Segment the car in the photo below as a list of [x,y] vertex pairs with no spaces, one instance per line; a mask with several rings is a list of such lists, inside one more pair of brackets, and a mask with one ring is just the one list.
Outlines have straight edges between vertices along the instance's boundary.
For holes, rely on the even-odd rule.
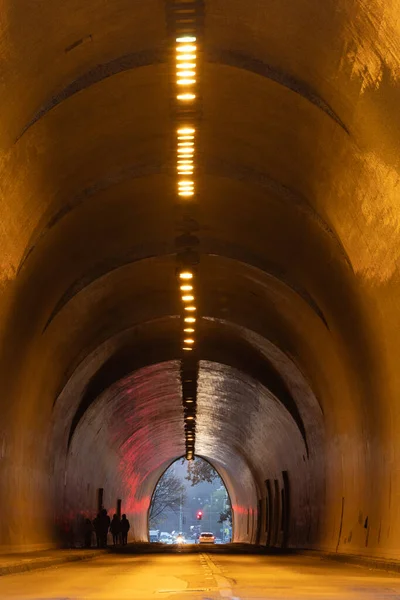
[[198,541],[199,544],[203,543],[214,544],[215,542],[215,538],[213,533],[207,532],[201,532]]

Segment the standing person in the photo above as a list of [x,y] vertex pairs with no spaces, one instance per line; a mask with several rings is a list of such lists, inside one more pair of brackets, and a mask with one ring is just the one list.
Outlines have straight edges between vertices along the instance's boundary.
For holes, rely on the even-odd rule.
[[87,518],[85,519],[84,530],[84,542],[85,548],[90,548],[92,544],[92,538],[93,526],[91,520]]
[[101,513],[99,512],[93,521],[94,531],[95,529],[96,540],[96,544],[99,549],[101,546]]
[[107,513],[107,509],[103,508],[100,514],[100,532],[101,542],[100,546],[103,548],[107,548],[107,538],[111,520]]
[[121,535],[122,541],[122,545],[126,545],[127,544],[127,540],[128,532],[130,528],[130,524],[126,517],[126,514],[123,514],[122,517],[120,524]]
[[113,544],[114,546],[118,544],[121,529],[120,524],[120,520],[116,513],[114,514],[111,522],[110,529],[113,539]]

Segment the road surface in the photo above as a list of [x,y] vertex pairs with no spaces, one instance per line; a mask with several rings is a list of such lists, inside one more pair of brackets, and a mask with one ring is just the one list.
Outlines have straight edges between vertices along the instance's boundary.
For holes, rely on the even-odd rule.
[[299,600],[346,599],[367,600],[400,599],[400,577],[396,575],[338,563],[324,559],[307,556],[273,556],[230,553],[228,549],[214,553],[205,548],[192,552],[186,547],[183,552],[135,555],[131,554],[105,554],[91,561],[74,563],[39,571],[0,577],[0,600],[40,600],[44,599],[69,600],[97,600],[168,599],[175,600],[202,599],[207,600],[223,598],[246,600],[272,600],[286,598]]

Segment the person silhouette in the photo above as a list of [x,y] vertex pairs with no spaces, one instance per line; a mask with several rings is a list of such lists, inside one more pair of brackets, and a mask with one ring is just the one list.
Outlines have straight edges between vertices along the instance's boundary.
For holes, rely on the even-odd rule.
[[130,524],[128,519],[126,518],[126,514],[123,514],[121,519],[120,524],[121,537],[122,545],[126,545],[127,544],[127,540],[128,532],[130,528]]
[[110,522],[111,522],[110,518],[107,513],[107,509],[103,508],[100,513],[99,526],[100,524],[99,530],[100,528],[100,547],[102,548],[106,548],[107,546],[107,539],[108,531],[110,527]]
[[120,526],[120,520],[117,514],[114,514],[110,525],[110,530],[112,534],[113,540],[113,544],[114,546],[118,544],[121,529]]

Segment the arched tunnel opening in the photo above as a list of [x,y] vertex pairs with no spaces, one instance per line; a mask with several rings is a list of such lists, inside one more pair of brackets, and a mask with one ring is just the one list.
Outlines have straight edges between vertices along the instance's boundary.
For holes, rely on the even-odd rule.
[[164,472],[159,479],[153,491],[148,513],[148,540],[153,543],[174,544],[187,544],[214,543],[219,544],[230,543],[232,539],[233,515],[231,498],[222,478],[216,469],[205,459],[197,456],[191,461],[186,461],[184,456],[177,458]]
[[303,549],[395,559],[399,558],[399,388],[399,147],[400,2],[354,0],[278,2],[226,0],[42,1],[0,0],[0,406],[0,505],[7,519],[0,519],[0,553],[74,546],[84,519],[94,519],[100,508],[125,513],[131,523],[130,542],[148,542],[148,513],[153,492],[163,472],[179,457],[202,457],[215,467],[227,487],[233,510],[233,542],[275,548]]

